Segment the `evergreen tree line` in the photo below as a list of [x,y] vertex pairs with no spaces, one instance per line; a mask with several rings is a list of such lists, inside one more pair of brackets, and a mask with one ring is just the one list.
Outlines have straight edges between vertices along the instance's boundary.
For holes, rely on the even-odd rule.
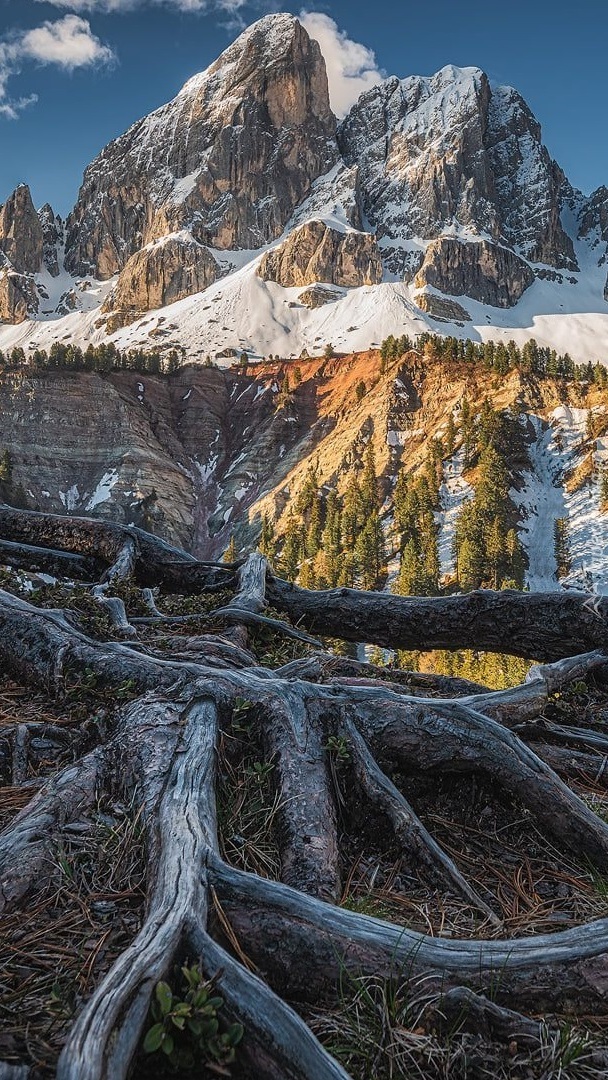
[[443,475],[444,444],[438,438],[430,441],[427,458],[421,474],[416,477],[407,474],[403,467],[399,470],[393,496],[395,528],[399,536],[400,568],[394,591],[400,595],[433,595],[439,592],[440,566],[438,548],[439,531],[435,516],[440,507],[439,493]]
[[514,507],[509,495],[511,481],[507,460],[508,448],[513,445],[519,434],[517,420],[508,410],[496,411],[486,398],[478,416],[473,416],[469,403],[464,398],[461,411],[461,432],[464,468],[475,469],[473,498],[464,503],[456,521],[453,551],[456,563],[456,577],[459,588],[465,591],[483,586],[496,589],[507,587],[523,588],[525,560],[516,530],[513,526]]
[[439,530],[436,515],[440,508],[440,489],[445,461],[453,457],[458,437],[465,470],[475,470],[474,495],[462,508],[456,522],[453,552],[456,564],[456,585],[463,591],[483,586],[495,588],[523,586],[525,561],[517,533],[512,523],[514,508],[509,496],[510,478],[507,463],[508,449],[517,435],[516,420],[508,411],[498,412],[485,400],[478,416],[474,415],[470,404],[465,397],[461,405],[459,426],[451,413],[443,439],[431,439],[424,469],[417,477],[408,476],[403,468],[399,472],[394,493],[394,522],[400,537],[400,570],[394,590],[402,595],[431,595],[440,592]]
[[608,387],[608,369],[600,362],[577,365],[568,353],[558,354],[556,350],[540,345],[532,338],[520,348],[513,340],[506,343],[490,341],[484,343],[424,333],[413,341],[406,335],[399,337],[391,335],[381,343],[382,368],[385,372],[388,361],[399,359],[413,348],[427,357],[450,363],[467,363],[504,376],[513,370],[538,376],[561,378],[595,385],[602,389]]
[[158,351],[141,349],[119,350],[114,343],[89,344],[85,350],[76,345],[54,342],[49,351],[37,349],[27,356],[21,347],[16,347],[7,353],[0,352],[0,371],[14,371],[26,369],[30,373],[51,371],[92,372],[102,374],[121,371],[126,371],[144,375],[171,375],[179,369],[181,357],[177,350],[172,350],[164,356]]
[[380,519],[380,493],[373,447],[369,443],[363,459],[353,473],[343,494],[339,494],[335,484],[320,485],[315,467],[309,467],[304,484],[289,514],[284,533],[280,538],[276,536],[274,524],[266,514],[262,519],[262,530],[259,547],[284,577],[307,588],[359,587],[370,590],[380,587],[386,574],[386,558],[383,529]]

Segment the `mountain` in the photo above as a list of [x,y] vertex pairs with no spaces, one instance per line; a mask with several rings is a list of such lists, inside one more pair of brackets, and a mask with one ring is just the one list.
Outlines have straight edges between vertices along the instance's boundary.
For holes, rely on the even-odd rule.
[[82,345],[112,340],[122,347],[145,345],[181,351],[190,360],[245,350],[253,358],[271,354],[293,357],[321,352],[328,341],[341,350],[368,349],[390,333],[441,331],[478,340],[536,339],[585,361],[608,350],[608,192],[604,186],[587,198],[573,188],[544,145],[539,123],[516,89],[494,85],[481,69],[448,66],[431,77],[390,78],[363,94],[340,125],[331,112],[324,59],[319,47],[293,15],[273,13],[252,25],[205,71],[189,80],[176,97],[108,145],[86,170],[76,205],[64,226],[47,205],[36,215],[27,187],[17,188],[0,213],[0,348],[49,346],[55,337]]

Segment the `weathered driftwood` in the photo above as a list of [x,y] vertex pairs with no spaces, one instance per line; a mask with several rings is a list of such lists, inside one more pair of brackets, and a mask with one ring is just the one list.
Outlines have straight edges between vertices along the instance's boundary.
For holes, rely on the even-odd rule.
[[[599,784],[605,773],[605,735],[542,720],[549,696],[574,681],[605,670],[606,609],[585,596],[490,593],[430,601],[353,592],[308,593],[273,578],[259,553],[234,568],[205,564],[136,529],[83,519],[60,518],[0,508],[0,535],[27,552],[48,551],[49,565],[96,570],[95,593],[112,616],[117,640],[95,641],[77,628],[63,610],[44,610],[0,590],[0,664],[16,679],[58,695],[86,668],[109,690],[128,683],[138,697],[119,711],[110,739],[49,779],[0,834],[0,909],[11,911],[51,872],[49,853],[60,832],[93,805],[102,789],[117,784],[139,800],[146,837],[148,900],[143,928],[92,993],[67,1036],[57,1071],[60,1080],[120,1080],[127,1075],[144,1029],[153,987],[185,949],[196,954],[224,997],[229,1014],[247,1027],[243,1048],[255,1075],[276,1080],[346,1080],[346,1074],[280,996],[313,1000],[336,985],[342,971],[390,976],[424,975],[441,989],[444,1017],[466,1013],[473,1028],[506,1039],[517,1025],[532,1039],[539,1025],[508,1008],[540,1010],[578,999],[582,1008],[601,999],[608,976],[608,919],[534,938],[460,941],[431,937],[339,908],[339,801],[332,747],[344,747],[352,796],[386,819],[403,853],[496,924],[497,914],[437,843],[386,769],[398,763],[403,774],[482,771],[530,810],[542,830],[605,872],[608,867],[608,826],[556,775],[592,774]],[[532,669],[524,685],[495,693],[465,681],[382,670],[320,651],[272,671],[257,664],[246,630],[253,621],[320,644],[291,625],[265,616],[266,601],[315,632],[394,647],[491,647],[554,662]],[[219,741],[244,698],[252,710],[274,783],[281,882],[234,870],[220,855],[215,808],[215,762]],[[168,619],[149,590],[152,585],[192,592],[230,585],[235,596],[210,618],[234,625],[220,634],[161,636]],[[141,585],[150,616],[136,621],[111,590],[125,578]],[[21,723],[13,733],[13,780],[26,778],[30,727]],[[153,627],[158,634],[143,641],[125,639],[132,627]],[[500,971],[499,1002],[483,996]],[[222,934],[227,924],[240,949],[233,956]]]
[[325,591],[311,592],[273,577],[266,588],[270,604],[315,633],[343,638],[350,641],[363,641],[392,649],[419,650],[448,649],[458,647],[500,652],[549,662],[591,650],[608,648],[608,597],[596,597],[572,591],[557,593],[494,592],[482,590],[462,595],[430,598],[404,597],[341,588]]

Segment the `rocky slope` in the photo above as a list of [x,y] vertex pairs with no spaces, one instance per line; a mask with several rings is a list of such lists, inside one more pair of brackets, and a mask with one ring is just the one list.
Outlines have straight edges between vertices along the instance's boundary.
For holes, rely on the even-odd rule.
[[[388,334],[445,328],[458,336],[467,321],[479,336],[523,341],[531,335],[582,360],[608,350],[608,195],[604,187],[587,198],[574,190],[543,144],[539,123],[515,89],[493,85],[482,70],[449,66],[430,77],[389,78],[363,95],[338,127],[331,111],[324,60],[319,47],[293,15],[273,13],[249,27],[207,70],[189,80],[177,96],[108,145],[86,170],[79,197],[65,229],[47,205],[36,215],[27,188],[19,187],[0,211],[0,322],[0,347],[50,345],[54,335],[84,345],[110,337],[123,347],[154,342],[182,348],[191,360],[235,348],[259,356],[270,352],[291,357],[323,347],[328,340],[347,350],[366,348]],[[326,304],[309,306],[288,290],[323,283],[343,289]]]
[[[301,360],[297,367],[275,363],[245,372],[190,366],[167,378],[124,373],[106,376],[53,373],[33,377],[16,373],[0,375],[0,409],[4,420],[0,452],[8,448],[12,467],[12,490],[4,496],[33,508],[98,515],[143,525],[207,557],[218,557],[233,536],[245,548],[259,536],[261,517],[267,515],[281,536],[312,466],[321,488],[330,484],[343,493],[352,476],[362,471],[366,447],[372,443],[384,493],[383,521],[392,572],[396,569],[392,498],[397,471],[403,466],[414,476],[424,467],[431,438],[445,436],[450,415],[458,416],[464,395],[476,413],[487,398],[495,409],[510,409],[521,425],[522,436],[511,461],[519,535],[529,560],[528,581],[532,588],[557,588],[553,532],[556,519],[566,520],[571,550],[571,583],[608,591],[608,514],[601,510],[600,471],[608,462],[608,391],[554,378],[539,378],[513,371],[503,378],[466,364],[449,365],[413,353],[383,368],[379,352],[367,352],[330,360]],[[453,573],[452,540],[456,513],[473,490],[458,450],[445,463],[438,524],[442,574]]]
[[336,161],[335,120],[330,110],[326,72],[320,50],[295,18],[278,14],[253,25],[205,72],[192,78],[173,101],[134,126],[123,136],[108,146],[86,171],[78,202],[68,222],[66,265],[72,272],[106,278],[121,270],[128,258],[147,243],[188,226],[197,241],[220,248],[257,248],[275,239],[316,178],[327,171]]
[[407,247],[401,242],[414,239],[433,240],[450,226],[465,236],[485,234],[492,241],[517,248],[531,261],[576,270],[576,262],[571,238],[565,232],[560,219],[563,199],[570,191],[564,177],[542,144],[540,126],[519,94],[509,87],[492,87],[485,73],[475,68],[461,69],[449,66],[430,78],[390,79],[362,96],[340,128],[339,143],[345,161],[358,164],[364,212],[388,250],[391,266],[407,269]]
[[286,288],[303,286],[321,282],[347,287],[354,287],[379,284],[382,279],[382,264],[374,237],[366,233],[354,231],[342,233],[319,221],[312,221],[294,230],[284,242],[264,255],[259,265],[258,274],[264,281],[273,281]]

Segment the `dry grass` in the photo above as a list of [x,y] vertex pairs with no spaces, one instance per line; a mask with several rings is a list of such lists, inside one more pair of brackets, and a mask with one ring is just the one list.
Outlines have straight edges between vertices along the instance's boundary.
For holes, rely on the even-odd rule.
[[253,872],[267,878],[278,879],[280,871],[280,853],[276,838],[276,819],[281,807],[281,795],[274,790],[272,779],[273,763],[265,761],[261,746],[257,744],[252,730],[255,720],[246,706],[238,718],[234,717],[231,732],[222,739],[219,758],[218,818],[222,855],[233,865],[240,869]]
[[574,494],[586,486],[591,485],[595,472],[594,454],[591,450],[584,458],[580,464],[569,473],[565,482],[565,490],[570,494]]
[[94,815],[71,830],[65,829],[55,850],[49,886],[30,897],[25,908],[3,919],[3,930],[0,940],[0,1060],[17,1063],[30,1060],[36,1080],[54,1075],[54,1066],[70,1021],[107,970],[139,930],[144,900],[143,853],[138,811],[105,802],[98,807]]
[[423,980],[405,982],[375,978],[344,978],[341,985],[339,1007],[329,1010],[311,1010],[306,1017],[313,1031],[356,1080],[482,1080],[604,1080],[608,1058],[605,1041],[566,1024],[552,1029],[542,1027],[537,1045],[523,1045],[514,1040],[507,1046],[466,1033],[457,1025],[445,1031],[440,1023],[440,993],[428,991]]

